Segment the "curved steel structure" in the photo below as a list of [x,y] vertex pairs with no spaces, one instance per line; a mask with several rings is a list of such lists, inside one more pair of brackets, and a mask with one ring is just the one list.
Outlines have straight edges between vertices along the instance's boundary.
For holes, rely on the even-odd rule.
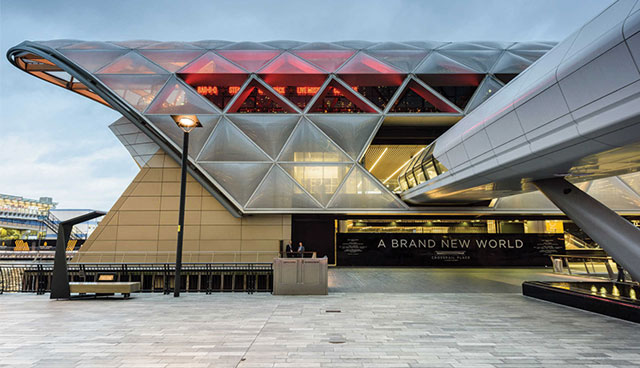
[[[31,55],[42,58],[38,64],[44,64],[44,69],[57,71],[58,67],[72,77],[67,82],[60,78],[54,78],[40,70],[35,70],[37,76],[50,82],[67,88],[104,104],[118,111],[141,131],[149,137],[162,149],[178,163],[181,159],[181,152],[171,144],[153,127],[145,116],[132,107],[99,80],[54,49],[34,42],[26,41],[8,50],[7,57],[11,63],[25,72],[34,73],[34,69],[30,70],[28,64],[21,60],[21,56]],[[199,170],[190,162],[188,169],[189,174],[191,175],[232,214],[237,217],[241,217],[241,212],[205,178]],[[53,69],[47,66],[56,66]],[[74,83],[73,79],[79,81]]]
[[[114,108],[177,162],[181,155],[181,136],[168,116],[172,114],[198,114],[204,127],[194,134],[194,151],[190,156],[190,173],[236,216],[246,213],[365,212],[403,212],[411,209],[366,170],[361,162],[367,148],[382,125],[404,128],[426,126],[442,129],[453,125],[552,47],[552,43],[539,42],[519,43],[476,42],[467,43],[411,42],[407,43],[350,41],[327,43],[305,43],[292,41],[252,42],[201,41],[192,43],[143,41],[109,42],[86,42],[71,40],[25,42],[9,50],[7,56],[14,65],[29,73]],[[150,143],[145,152],[135,159],[141,165],[158,149]],[[115,124],[122,128],[125,120]]]

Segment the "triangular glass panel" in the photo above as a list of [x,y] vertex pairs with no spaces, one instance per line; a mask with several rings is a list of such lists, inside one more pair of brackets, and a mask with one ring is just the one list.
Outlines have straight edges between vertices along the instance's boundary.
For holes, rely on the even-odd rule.
[[271,163],[244,163],[236,162],[232,163],[224,162],[218,162],[214,163],[202,163],[199,165],[217,181],[240,205],[244,206],[258,185],[262,180],[271,166]]
[[284,147],[278,161],[293,162],[347,162],[351,160],[314,125],[303,117],[293,132],[289,141]]
[[141,112],[148,106],[162,88],[169,78],[168,74],[163,75],[101,75],[97,76],[99,80],[109,87],[113,91],[135,108]]
[[418,113],[435,113],[440,112],[453,113],[457,113],[458,111],[427,89],[422,86],[414,80],[411,80],[407,85],[398,98],[389,112],[394,113],[405,113],[409,112]]
[[417,67],[414,73],[419,74],[481,74],[483,73],[470,67],[441,54],[436,51],[434,51]]
[[534,62],[548,52],[548,50],[511,50],[507,52],[509,52],[519,56],[528,60],[532,63]]
[[408,41],[403,43],[424,49],[429,50],[430,50],[438,48],[447,43],[444,42],[432,41]]
[[178,72],[182,74],[246,74],[246,71],[237,66],[211,51],[210,51],[200,57]]
[[344,40],[346,41],[342,41],[332,42],[335,44],[345,47],[355,49],[364,49],[372,46],[376,44],[375,42],[366,41],[360,40]]
[[377,111],[363,101],[353,92],[336,81],[332,80],[321,93],[312,107],[310,108],[309,112],[332,113],[376,113]]
[[267,83],[277,92],[288,99],[295,104],[301,109],[304,109],[307,104],[319,90],[326,78],[325,72],[309,63],[289,53],[284,53],[260,70],[260,77]]
[[403,51],[391,50],[367,50],[367,53],[378,59],[383,61],[398,68],[404,72],[412,72],[415,68],[426,56],[429,52],[422,50],[407,50]]
[[464,109],[480,83],[481,83],[485,76],[484,74],[421,74],[417,76],[430,87],[436,91],[442,96],[461,109]]
[[[193,159],[197,158],[199,153],[211,134],[219,119],[219,115],[198,115],[198,119],[202,126],[191,131],[189,137],[189,145],[188,149],[190,158],[191,156]],[[181,149],[182,149],[183,143],[184,132],[168,114],[163,116],[149,116],[150,119],[154,126],[161,131]]]
[[298,56],[331,73],[336,71],[348,59],[355,53],[355,51],[343,49],[333,50],[305,50],[299,49],[290,51]]
[[190,43],[186,42],[159,42],[142,47],[142,49],[157,50],[197,50],[201,48]]
[[614,210],[637,210],[640,206],[640,198],[637,194],[627,187],[616,177],[611,177],[593,181],[586,193],[606,206]]
[[165,74],[168,72],[163,69],[136,52],[131,51],[98,71],[97,74]]
[[246,41],[244,42],[235,42],[221,48],[225,50],[241,50],[245,51],[266,50],[273,50],[274,48],[264,43],[256,42]]
[[305,42],[289,40],[276,40],[272,41],[262,42],[265,44],[278,49],[290,49],[295,48],[301,46],[305,44]]
[[471,100],[468,104],[467,109],[467,113],[473,110],[486,100],[502,87],[502,84],[488,75],[480,85]]
[[491,70],[493,74],[519,74],[531,65],[531,61],[508,51],[505,51],[500,58],[496,63]]
[[219,112],[216,109],[198,94],[183,84],[177,79],[174,76],[166,85],[146,111],[145,114],[215,114]]
[[248,74],[185,74],[179,73],[178,77],[183,80],[195,90],[199,94],[223,110],[239,91],[246,80]]
[[230,122],[226,118],[222,118],[218,124],[211,137],[205,145],[198,159],[200,161],[271,161],[268,156],[259,149],[250,139],[245,136]]
[[134,49],[140,48],[149,45],[156,43],[158,43],[158,41],[154,40],[130,40],[128,41],[112,41],[111,43],[127,48]]
[[349,49],[345,47],[334,43],[322,42],[310,42],[312,43],[307,43],[296,48],[296,50],[321,50],[325,51],[330,50],[347,50]]
[[88,71],[92,73],[126,53],[126,50],[61,50],[60,52],[65,56]]
[[65,47],[84,42],[80,40],[64,39],[57,39],[55,40],[47,40],[35,41],[36,43],[56,49],[61,49]]
[[275,160],[299,120],[299,116],[293,115],[251,115],[249,116],[236,114],[228,115],[229,119],[270,156]]
[[300,184],[313,196],[322,204],[326,205],[333,195],[349,170],[353,164],[288,164],[284,163],[280,165]]
[[483,50],[495,48],[487,45],[471,42],[452,42],[443,46],[439,48],[445,50]]
[[377,209],[375,208],[386,209],[392,209],[403,208],[394,195],[364,172],[365,171],[356,164],[342,186],[331,201],[328,208],[346,208],[351,209],[356,208]]
[[203,53],[203,50],[168,51],[158,50],[146,50],[144,51],[140,51],[141,54],[170,72],[173,73],[177,71],[192,61]]
[[221,40],[202,40],[200,41],[192,42],[193,45],[204,48],[205,49],[216,49],[227,46],[233,43],[233,42]]
[[66,49],[87,50],[123,50],[124,48],[115,44],[107,42],[93,41],[88,41],[86,42],[81,42],[72,44],[67,46],[61,47],[61,49]]
[[367,48],[367,50],[386,51],[395,50],[393,51],[410,50],[418,50],[419,48],[410,44],[394,42],[382,42]]
[[316,208],[320,207],[316,201],[308,194],[292,179],[278,165],[274,165],[264,180],[260,185],[246,206],[246,208],[265,209],[270,209],[281,208],[285,209],[306,208]]
[[637,172],[633,173],[627,174],[617,177],[620,179],[633,190],[636,194],[640,195],[640,172]]
[[229,109],[228,113],[295,113],[296,111],[277,96],[254,79],[249,84],[245,89],[241,91],[234,103]]
[[338,72],[340,74],[401,74],[403,72],[378,60],[364,53],[360,52],[343,66],[342,66]]
[[512,50],[540,50],[549,51],[553,46],[547,43],[543,42],[516,42],[507,49]]
[[275,57],[280,54],[280,50],[234,50],[222,49],[217,52],[222,56],[240,66],[250,72],[255,72],[265,65]]
[[480,50],[472,51],[450,50],[439,50],[438,52],[460,63],[468,66],[474,69],[485,73],[489,71],[499,58],[503,51],[501,50]]
[[322,71],[309,63],[287,52],[284,52],[271,62],[260,70],[260,74],[322,74]]
[[357,159],[367,143],[369,139],[378,125],[380,119],[380,115],[352,115],[348,116],[322,115],[312,115],[308,118],[355,160]]

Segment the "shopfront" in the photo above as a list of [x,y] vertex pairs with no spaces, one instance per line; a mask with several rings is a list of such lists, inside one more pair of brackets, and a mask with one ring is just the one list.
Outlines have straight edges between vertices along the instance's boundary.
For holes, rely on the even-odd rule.
[[602,250],[571,222],[561,216],[551,217],[494,217],[457,215],[453,216],[403,216],[293,215],[292,237],[295,242],[303,241],[307,250],[316,251],[319,257],[327,255],[330,264],[341,266],[390,266],[431,267],[468,266],[472,267],[517,266],[541,266],[550,265],[549,255],[575,252],[595,254],[601,254]]

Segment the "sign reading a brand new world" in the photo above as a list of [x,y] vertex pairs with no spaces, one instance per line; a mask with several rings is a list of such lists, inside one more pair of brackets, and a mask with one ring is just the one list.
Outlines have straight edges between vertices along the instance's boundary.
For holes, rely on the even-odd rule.
[[539,266],[552,264],[548,255],[564,253],[564,239],[562,234],[451,234],[357,233],[338,233],[337,238],[337,264],[344,266]]

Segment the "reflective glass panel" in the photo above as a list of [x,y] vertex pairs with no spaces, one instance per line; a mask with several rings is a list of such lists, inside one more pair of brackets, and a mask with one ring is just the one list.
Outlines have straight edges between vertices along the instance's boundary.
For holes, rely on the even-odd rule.
[[374,113],[377,111],[362,101],[359,97],[339,83],[334,80],[330,82],[324,90],[323,90],[313,106],[311,107],[310,112],[335,113]]
[[349,154],[353,159],[357,159],[372,135],[378,124],[380,119],[380,115],[356,115],[350,116],[328,115],[310,115],[309,119],[313,122],[328,136]]
[[452,107],[430,91],[422,86],[414,80],[411,80],[400,95],[389,112],[404,112],[427,113],[443,112],[456,113],[457,111]]
[[289,141],[285,146],[279,159],[280,161],[297,162],[343,162],[350,161],[348,157],[315,126],[303,117],[294,131]]
[[253,80],[240,94],[232,106],[229,108],[229,112],[234,113],[292,113],[296,112],[295,110],[283,101],[275,94],[260,84],[257,80]]
[[365,208],[369,209],[382,208],[404,208],[397,200],[395,196],[388,191],[368,175],[356,164],[342,186],[331,201],[329,205],[330,208]]
[[114,61],[114,62],[104,67],[97,72],[99,74],[165,74],[168,72],[137,53],[132,51]]
[[355,51],[349,50],[302,50],[298,49],[291,52],[305,60],[306,60],[323,69],[327,72],[334,72],[348,59],[355,53]]
[[235,163],[218,162],[214,163],[200,163],[204,170],[208,173],[241,205],[245,205],[247,201],[267,172],[272,165],[271,163]]
[[128,52],[124,50],[111,50],[107,51],[99,50],[95,51],[89,50],[90,51],[78,50],[61,50],[61,53],[85,69],[90,72],[94,72],[100,68],[113,61]]
[[199,95],[188,87],[183,84],[176,78],[172,78],[158,95],[154,101],[149,107],[145,113],[148,114],[214,114],[218,112],[215,108]]
[[340,184],[352,165],[350,164],[315,164],[311,165],[299,164],[283,164],[280,165],[300,184],[322,204],[326,205]]
[[251,140],[241,133],[241,131],[225,118],[222,118],[214,130],[213,134],[204,147],[198,159],[200,161],[271,161],[268,156],[257,147]]
[[141,54],[170,72],[175,72],[189,63],[199,56],[202,55],[203,51],[193,50],[195,51],[157,51],[140,51]]
[[222,56],[240,66],[250,72],[255,72],[265,65],[271,60],[281,53],[277,50],[230,50],[224,49],[217,52]]
[[298,208],[316,208],[321,206],[308,194],[288,175],[278,165],[274,165],[270,172],[258,188],[246,207],[249,208],[262,208],[266,209],[279,208],[293,209]]
[[169,78],[169,75],[99,75],[98,78],[113,91],[135,108],[141,112],[148,106]]
[[267,115],[250,115],[232,114],[227,117],[250,138],[268,154],[275,159],[298,122],[300,116],[292,115],[275,115],[271,114]]

